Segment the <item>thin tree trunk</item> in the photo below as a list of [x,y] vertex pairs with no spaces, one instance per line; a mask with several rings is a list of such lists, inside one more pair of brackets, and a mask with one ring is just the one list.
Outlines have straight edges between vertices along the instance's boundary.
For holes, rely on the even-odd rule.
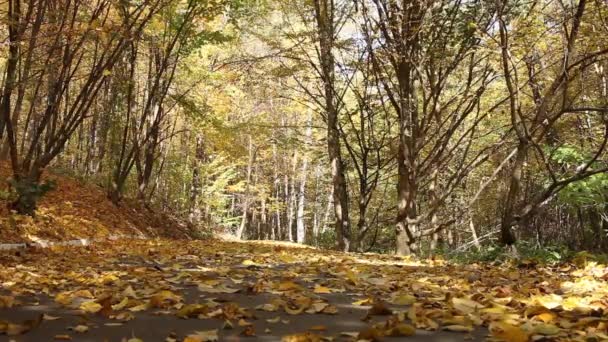
[[[296,221],[297,228],[296,230],[297,234],[297,242],[301,244],[306,241],[305,212],[306,188],[308,173],[309,156],[306,151],[303,156],[301,172],[300,178],[301,177],[299,190],[298,195],[297,223]],[[312,112],[309,112],[308,123],[306,134],[305,147],[307,151],[311,142],[312,132]]]
[[243,210],[241,222],[236,234],[237,239],[242,239],[246,227],[248,223],[248,217],[250,201],[250,189],[252,178],[253,166],[255,162],[256,156],[256,150],[254,149],[253,140],[251,136],[249,136],[249,159],[247,167],[246,183],[246,187],[244,196],[243,201]]

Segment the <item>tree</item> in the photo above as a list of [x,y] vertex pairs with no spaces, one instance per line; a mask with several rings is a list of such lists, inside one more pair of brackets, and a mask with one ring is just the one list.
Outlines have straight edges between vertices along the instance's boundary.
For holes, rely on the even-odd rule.
[[[55,37],[41,44],[33,44],[29,53],[44,56],[42,63],[35,63],[28,53],[21,64],[26,71],[35,68],[36,85],[31,95],[33,99],[29,101],[28,115],[23,135],[28,138],[19,146],[17,142],[19,123],[13,121],[9,110],[13,81],[5,83],[3,103],[3,120],[7,134],[7,141],[13,174],[13,185],[19,196],[11,206],[21,214],[34,214],[37,200],[50,186],[40,183],[43,170],[60,154],[69,139],[87,117],[90,109],[115,65],[129,45],[129,41],[140,34],[150,19],[163,6],[161,1],[145,1],[137,5],[114,6],[111,1],[99,0],[92,4],[81,1],[62,3],[52,7],[48,0],[41,0],[30,5],[27,11],[38,15],[27,15],[26,18],[36,18],[33,23],[21,23],[20,35],[28,34],[30,42],[40,40],[42,35]],[[20,114],[24,101],[18,98],[11,112]],[[14,2],[10,16],[18,16],[18,2]],[[85,22],[80,22],[80,14],[87,13]],[[43,84],[47,87],[49,93],[42,93]],[[25,96],[25,92],[18,92],[21,97]],[[117,15],[122,11],[124,16]],[[16,57],[13,50],[12,57]]]
[[[501,242],[513,249],[516,238],[513,226],[523,225],[549,200],[570,184],[607,171],[606,165],[602,166],[597,163],[604,153],[608,139],[608,122],[604,121],[604,133],[592,156],[587,160],[577,166],[574,172],[564,172],[561,176],[557,173],[545,151],[544,145],[556,151],[556,125],[565,115],[588,112],[606,113],[606,107],[586,107],[580,93],[572,90],[575,83],[584,75],[586,70],[598,62],[599,58],[608,53],[606,46],[600,46],[591,51],[580,48],[581,42],[579,36],[587,6],[587,0],[580,0],[574,8],[574,13],[570,13],[568,7],[561,8],[563,44],[555,56],[558,67],[554,73],[546,70],[534,70],[528,61],[529,79],[523,83],[532,88],[533,102],[528,106],[522,103],[521,94],[522,81],[518,77],[518,71],[514,63],[508,23],[516,11],[505,2],[496,2],[501,52],[501,59],[505,82],[508,93],[511,128],[515,133],[517,141],[515,159],[510,167],[508,185],[504,203],[504,210],[501,220]],[[535,155],[549,176],[550,183],[524,201],[521,200],[524,170],[531,154]],[[536,80],[539,76],[553,74],[551,80],[542,84]],[[530,59],[534,54],[533,50],[524,57]],[[528,8],[529,13],[533,13],[535,8]],[[550,65],[547,60],[544,65]]]
[[[395,151],[398,171],[397,190],[396,250],[398,254],[405,255],[418,252],[420,237],[436,235],[455,221],[448,219],[439,223],[436,214],[470,171],[485,161],[492,147],[472,151],[471,147],[478,133],[477,127],[487,114],[483,114],[479,106],[479,99],[493,78],[486,54],[479,50],[480,39],[474,34],[477,26],[485,27],[489,24],[488,15],[483,13],[478,3],[464,4],[459,1],[425,3],[421,1],[410,2],[374,0],[370,3],[361,1],[361,10],[365,19],[365,37],[374,68],[376,86],[384,92],[384,107],[394,113],[398,126]],[[438,183],[437,174],[442,174],[443,181]],[[424,230],[424,223],[431,221],[431,225]]]

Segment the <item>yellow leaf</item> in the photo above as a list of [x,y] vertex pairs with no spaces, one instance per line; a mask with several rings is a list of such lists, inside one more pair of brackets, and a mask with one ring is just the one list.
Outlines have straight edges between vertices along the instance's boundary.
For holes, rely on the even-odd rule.
[[372,299],[368,298],[353,302],[352,305],[359,306],[370,305],[372,303]]
[[4,332],[9,336],[14,336],[23,334],[27,332],[31,329],[29,326],[25,325],[12,323],[8,323],[6,327],[4,328]]
[[178,303],[182,300],[182,297],[168,290],[164,290],[157,293],[150,298],[150,302],[153,307],[161,308],[165,308],[171,305]]
[[493,336],[507,342],[529,342],[529,335],[519,327],[511,325],[507,323],[503,322],[494,322],[490,324],[489,329]]
[[544,307],[550,310],[558,307],[562,305],[563,299],[561,296],[554,294],[549,294],[551,295],[537,296],[536,296],[532,298],[535,302]]
[[405,305],[403,306],[415,304],[414,303],[416,302],[416,297],[411,295],[405,294],[400,294],[402,295],[397,295],[392,298],[391,303],[395,305]]
[[188,318],[196,317],[207,312],[209,308],[205,305],[199,304],[188,304],[181,308],[176,315],[181,318],[187,319]]
[[198,331],[194,334],[187,336],[184,340],[184,342],[207,342],[218,341],[218,331],[216,328],[215,330],[203,331]]
[[15,301],[14,297],[8,296],[0,296],[0,308],[10,308],[14,305]]
[[318,342],[322,341],[321,336],[318,335],[313,333],[308,332],[306,333],[302,333],[290,335],[282,337],[281,342]]
[[94,301],[88,301],[82,303],[79,308],[84,311],[88,313],[96,313],[98,312],[102,309],[102,305]]
[[393,328],[389,331],[388,335],[392,337],[406,337],[415,335],[416,331],[416,328],[411,325],[403,323],[399,323],[401,324],[398,324]]
[[533,329],[533,333],[537,334],[550,336],[551,335],[555,335],[559,333],[560,332],[560,328],[552,324],[547,324],[543,323],[543,324],[536,325]]
[[43,313],[43,320],[50,321],[57,320],[61,318],[62,317],[57,317],[49,315],[45,313],[44,315]]
[[444,326],[443,329],[446,330],[456,332],[471,332],[475,329],[471,326],[457,325],[447,325],[449,326]]
[[138,312],[143,311],[149,309],[149,303],[146,302],[146,303],[129,308],[128,310],[132,312]]
[[70,296],[75,297],[83,298],[90,299],[91,299],[95,298],[92,293],[88,290],[80,290],[75,292]]
[[242,327],[249,326],[250,326],[253,324],[250,322],[245,321],[247,320],[241,319],[238,321],[238,325]]
[[83,325],[78,325],[74,327],[73,326],[72,330],[80,333],[84,333],[88,331],[90,329],[87,326]]
[[66,306],[70,305],[72,302],[73,297],[72,297],[70,292],[61,292],[55,296],[55,302],[56,302],[60,304]]
[[297,289],[301,288],[299,287],[301,286],[292,281],[281,281],[283,282],[279,283],[278,288],[279,291],[288,291]]
[[465,298],[453,298],[452,301],[453,304],[455,309],[465,314],[470,314],[481,309],[485,307],[485,306],[475,301]]
[[329,305],[328,303],[314,303],[311,308],[313,312],[311,313],[317,313],[321,312],[326,309]]
[[121,310],[125,308],[129,301],[129,300],[126,296],[122,301],[116,304],[111,306],[113,310],[117,311]]
[[292,263],[296,261],[296,258],[289,254],[281,253],[281,255],[279,257],[280,260],[285,263]]
[[352,284],[357,285],[358,285],[359,279],[356,274],[352,271],[347,271],[345,275],[346,277]]
[[545,323],[549,323],[556,319],[557,315],[551,312],[545,312],[535,316],[535,317]]
[[198,287],[199,291],[203,292],[212,293],[229,293],[229,294],[238,292],[241,290],[237,289],[231,288],[223,284],[222,284],[218,286],[210,286],[206,284],[200,283],[202,284],[198,284]]
[[297,315],[302,314],[305,310],[307,308],[303,307],[297,308],[296,309],[292,309],[288,306],[286,305],[284,308],[285,312],[291,315]]
[[327,287],[321,286],[317,284],[314,289],[314,293],[321,294],[330,294],[331,292],[331,290]]
[[135,298],[139,298],[130,284],[122,293],[125,297]]
[[279,316],[276,317],[271,319],[266,319],[266,320],[268,323],[275,324],[281,321],[281,317]]
[[72,337],[70,335],[64,334],[58,334],[60,335],[55,335],[54,338],[56,340],[72,340]]
[[109,285],[114,283],[120,279],[116,276],[112,274],[106,274],[98,279],[97,281],[102,285]]

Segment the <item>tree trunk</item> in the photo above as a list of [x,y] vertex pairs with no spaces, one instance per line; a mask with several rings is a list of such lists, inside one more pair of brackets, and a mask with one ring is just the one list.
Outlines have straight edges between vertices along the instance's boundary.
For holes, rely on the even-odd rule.
[[[305,212],[306,188],[308,174],[308,170],[309,156],[305,151],[303,158],[300,178],[301,177],[299,190],[298,195],[297,215],[296,230],[297,234],[296,238],[297,242],[301,244],[306,241]],[[306,134],[305,148],[307,151],[311,142],[312,130],[312,112],[309,112],[308,123]]]
[[336,105],[335,78],[335,62],[333,54],[333,48],[335,36],[334,7],[333,1],[323,0],[315,0],[314,4],[317,27],[319,34],[319,42],[321,65],[321,76],[323,83],[324,108],[327,119],[327,132],[328,154],[331,167],[334,200],[335,226],[338,250],[350,251],[350,224],[347,185],[345,179],[341,148],[338,115],[338,109]]
[[201,213],[199,200],[199,196],[201,192],[202,188],[202,184],[201,165],[205,158],[205,154],[202,135],[200,133],[196,135],[195,157],[193,161],[192,170],[192,183],[190,193],[190,223],[196,224],[200,222],[201,218]]
[[398,192],[396,252],[399,255],[408,255],[417,253],[417,249],[416,245],[417,241],[416,235],[418,232],[416,201],[415,203],[417,189],[413,173],[409,150],[402,138],[399,145],[399,152],[397,157],[398,167]]
[[246,183],[246,187],[244,196],[243,201],[243,210],[241,222],[236,234],[237,239],[242,239],[246,227],[248,223],[248,216],[250,201],[250,187],[252,178],[253,166],[255,162],[256,156],[256,151],[254,148],[253,141],[251,136],[249,136],[249,159],[247,167]]
[[523,172],[523,168],[527,157],[527,144],[521,141],[517,149],[516,158],[512,167],[510,174],[509,184],[507,196],[504,202],[504,209],[500,226],[501,236],[501,242],[505,245],[513,249],[516,241],[517,240],[514,232],[513,227],[517,224],[515,216],[520,195],[521,195],[521,181]]

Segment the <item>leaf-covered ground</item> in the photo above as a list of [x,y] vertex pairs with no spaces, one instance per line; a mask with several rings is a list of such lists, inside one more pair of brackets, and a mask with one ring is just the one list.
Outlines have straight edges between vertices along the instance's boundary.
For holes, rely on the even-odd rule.
[[117,236],[128,237],[144,237],[185,238],[192,236],[194,229],[183,222],[166,214],[149,210],[137,202],[125,199],[120,207],[115,205],[107,198],[106,192],[103,188],[63,175],[57,170],[46,172],[43,179],[56,184],[56,188],[42,197],[35,217],[15,215],[8,210],[10,200],[8,182],[12,175],[9,165],[0,160],[0,243],[17,243],[43,241],[62,241],[76,239],[104,239]]
[[277,244],[239,243],[218,241],[128,240],[83,247],[57,247],[0,254],[0,340],[29,341],[71,340],[78,341],[168,341],[259,340],[310,341],[333,340],[338,341],[407,339],[428,341],[497,340],[509,341],[566,340],[594,341],[607,339],[607,287],[608,268],[582,260],[577,264],[548,267],[525,262],[511,265],[451,265],[441,261],[420,262],[389,256],[342,254]]

